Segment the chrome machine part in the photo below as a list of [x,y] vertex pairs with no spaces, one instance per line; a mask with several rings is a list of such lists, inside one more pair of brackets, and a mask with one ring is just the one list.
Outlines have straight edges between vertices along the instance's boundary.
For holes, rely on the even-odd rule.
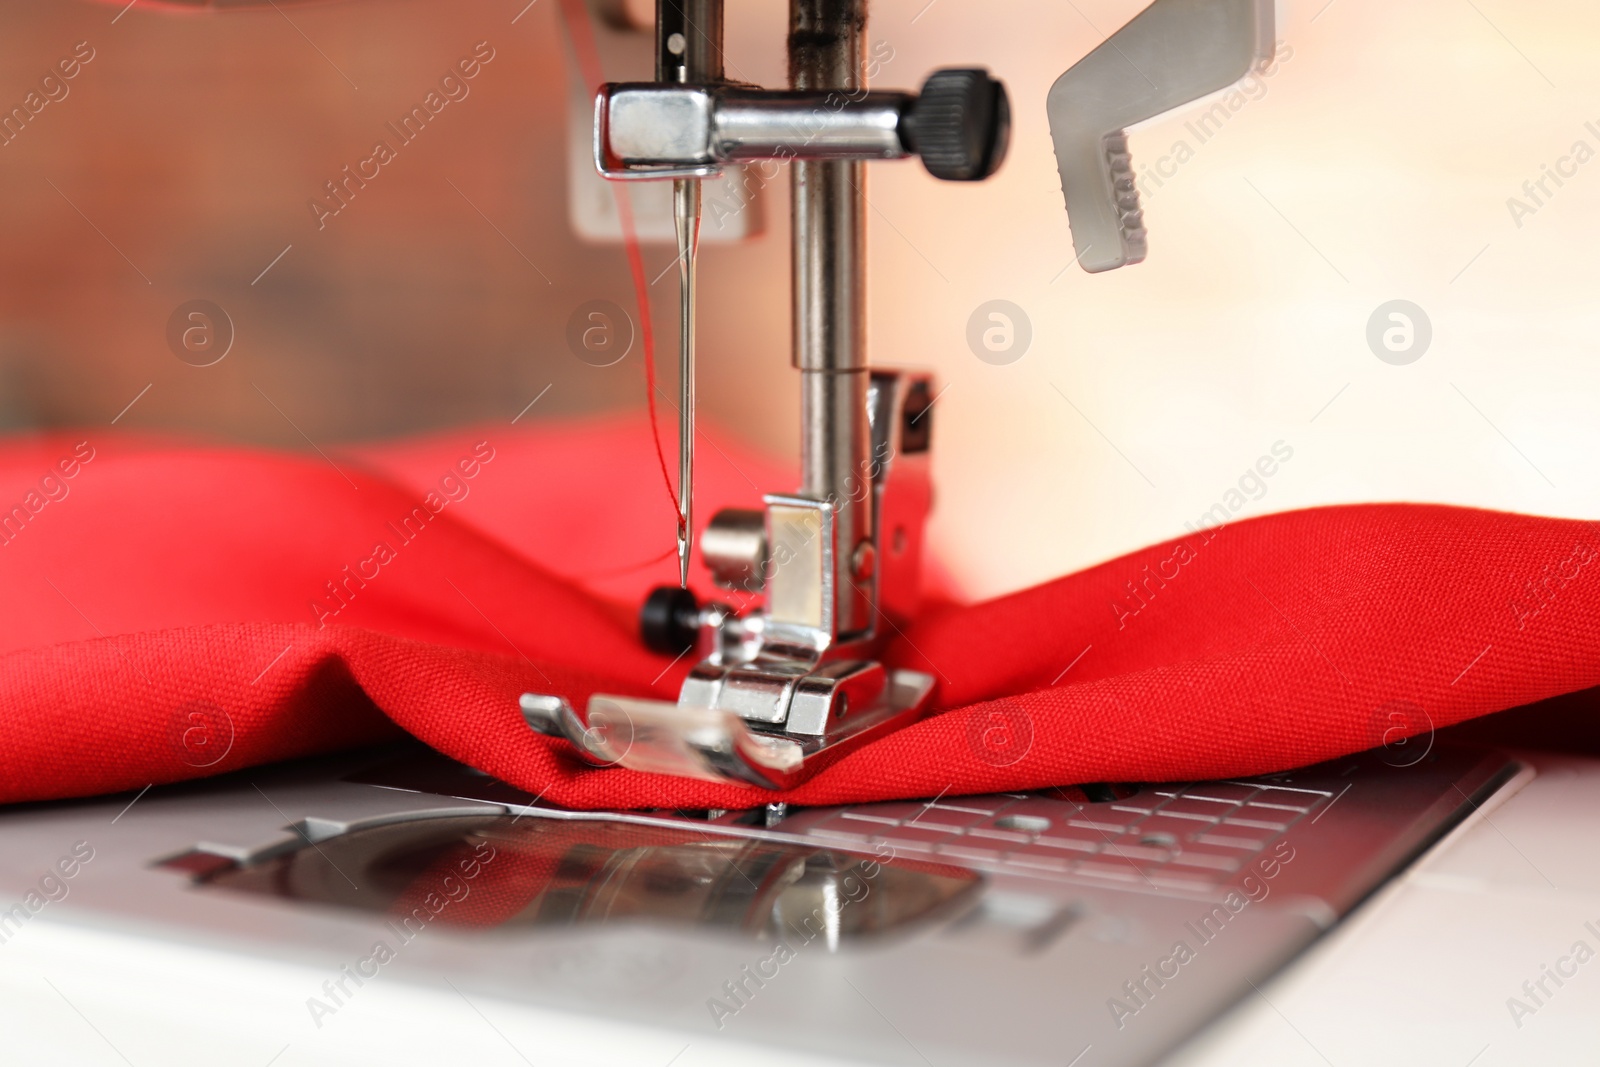
[[724,509],[714,515],[703,532],[701,543],[702,557],[717,584],[724,588],[753,593],[761,591],[765,583],[765,571],[769,560],[764,512],[750,509]]
[[[241,864],[196,849],[177,866],[209,889],[384,915],[407,912],[417,871],[440,867],[479,871],[474,885],[505,911],[496,927],[501,935],[621,924],[654,925],[694,936],[708,932],[751,942],[795,936],[792,923],[835,953],[889,934],[908,933],[975,902],[986,881],[980,872],[928,860],[902,859],[887,865],[872,856],[827,847],[728,835],[708,835],[693,825],[675,828],[498,814],[486,805],[484,811],[362,824],[327,839],[325,847],[296,849]],[[439,924],[470,935],[477,917],[443,907]],[[512,866],[549,874],[530,883],[495,876]],[[343,880],[340,870],[352,871],[359,882]]]
[[696,269],[702,202],[699,179],[681,178],[674,181],[674,217],[677,241],[680,288],[680,350],[679,457],[677,555],[679,562],[680,588],[687,589],[694,534],[693,498],[696,395],[695,369]]
[[617,84],[603,87],[595,106],[595,163],[602,175],[620,180],[718,176],[724,164],[756,160],[853,160],[898,159],[919,154],[932,175],[947,180],[980,180],[992,174],[1003,160],[1009,133],[1009,105],[1002,86],[983,69],[955,69],[935,71],[917,95],[900,91],[775,91],[728,85]]
[[[582,715],[560,696],[526,695],[521,704],[531,729],[569,741],[588,762],[779,789],[796,784],[847,750],[921,715],[931,700],[933,679],[919,672],[889,669],[875,659],[882,617],[905,618],[915,611],[923,524],[931,502],[927,473],[931,387],[927,375],[869,370],[865,345],[863,160],[920,156],[932,175],[954,181],[981,180],[1003,161],[1009,132],[1009,107],[1003,86],[981,69],[936,71],[917,94],[868,91],[864,83],[865,0],[790,0],[790,89],[779,92],[724,84],[721,77],[719,0],[660,0],[658,82],[603,86],[595,102],[596,167],[607,177],[675,181],[683,308],[684,391],[681,416],[680,587],[652,593],[641,615],[641,636],[655,650],[683,656],[698,644],[699,656],[674,703],[594,694]],[[723,604],[700,605],[687,587],[692,514],[694,257],[698,183],[731,162],[759,158],[789,159],[793,186],[793,362],[802,375],[802,481],[796,494],[766,496],[764,512],[723,512],[712,520],[701,552],[719,585],[765,596],[761,609],[744,615]]]
[[[827,505],[833,528],[831,552],[822,553],[831,569],[825,576],[794,565],[779,565],[772,575],[769,606],[811,602],[813,589],[821,589],[830,601],[819,614],[827,620],[829,638],[868,633],[873,624],[870,601],[852,580],[847,561],[858,543],[869,541],[873,534],[867,500],[873,482],[868,460],[864,169],[859,160],[797,160],[791,167],[792,210],[793,363],[801,371],[802,423],[802,495]],[[793,90],[864,91],[865,0],[790,0],[789,76]]]
[[[765,512],[725,511],[713,518],[703,544],[714,571],[729,587],[749,591],[786,572],[791,580],[769,585],[765,610],[741,616],[722,603],[699,604],[689,591],[665,586],[650,595],[641,614],[641,634],[656,651],[683,657],[698,641],[701,658],[684,681],[677,703],[595,694],[581,716],[563,697],[527,693],[520,704],[530,729],[569,741],[586,762],[771,788],[794,786],[846,752],[919,716],[932,698],[933,678],[919,672],[887,669],[871,658],[867,641],[834,642],[831,587],[838,546],[834,509],[828,501],[772,495]],[[855,554],[849,562],[851,578],[889,618],[906,619],[916,612],[923,524],[932,498],[928,467],[931,380],[928,376],[880,369],[871,373],[867,408],[872,439],[869,461],[876,476],[868,503],[874,527],[883,532],[881,550]]]
[[596,164],[604,176],[623,179],[718,175],[723,164],[749,160],[807,158],[848,159],[899,159],[911,154],[901,129],[915,98],[906,92],[871,93],[851,101],[826,92],[782,92],[726,86],[668,86],[653,84],[607,85],[597,101]]
[[1086,271],[1099,272],[1143,261],[1147,240],[1125,129],[1234,84],[1273,53],[1274,0],[1157,0],[1062,75],[1048,92],[1047,111],[1077,259]]
[[[680,286],[679,516],[677,544],[681,588],[687,589],[694,534],[693,500],[696,397],[695,374],[696,257],[698,250],[702,200],[698,177],[678,177],[674,183],[674,216]],[[657,80],[665,83],[702,84],[719,82],[723,76],[723,8],[721,0],[657,0]]]
[[[584,721],[564,698],[525,694],[520,701],[525,721],[537,732],[566,740],[592,767],[622,766],[635,770],[778,790],[795,787],[849,750],[905,724],[925,710],[933,688],[932,676],[912,671],[887,671],[878,663],[834,664],[812,672],[792,668],[786,677],[776,659],[757,668],[686,683],[679,703],[597,694],[589,700]],[[764,728],[743,711],[765,713],[786,695],[793,704],[787,729]],[[861,695],[862,712],[852,711],[850,696]],[[764,690],[768,700],[764,706],[750,698]],[[742,702],[745,709],[725,706]]]
[[[382,1057],[362,1056],[367,1036],[392,1029],[395,1007],[489,1002],[522,1033],[559,1035],[562,1017],[585,1020],[584,1043],[568,1042],[569,1062],[665,1062],[685,1045],[733,1048],[723,1062],[936,1063],[1060,1067],[1092,1045],[1077,1067],[1142,1067],[1269,984],[1266,980],[1464,819],[1474,822],[1393,887],[1411,906],[1381,901],[1328,949],[1345,954],[1360,929],[1381,944],[1438,902],[1444,881],[1483,903],[1472,915],[1517,911],[1538,876],[1521,863],[1497,880],[1487,870],[1506,849],[1493,828],[1505,810],[1531,827],[1529,808],[1495,808],[1530,776],[1502,756],[1437,744],[1421,757],[1389,747],[1315,767],[1232,782],[1094,785],[989,796],[929,797],[839,807],[606,811],[572,810],[417,747],[276,765],[177,787],[156,787],[123,816],[132,794],[14,810],[0,827],[17,901],[72,840],[94,843],[93,866],[4,945],[8,964],[48,973],[70,995],[96,988],[107,1012],[139,982],[173,994],[136,1003],[186,1039],[138,1062],[218,1062],[219,1035],[194,1021],[228,1016],[228,998],[298,1007],[324,977],[341,978],[381,940],[401,956],[317,1034],[343,1034],[373,1011],[379,1021],[323,1058],[325,1062],[468,1063],[395,1037]],[[771,965],[731,1020],[706,1004],[777,943],[793,950],[774,985]],[[1544,821],[1596,795],[1564,760],[1543,790],[1536,779],[1511,803],[1545,795]],[[1593,877],[1573,838],[1547,828],[1534,855],[1555,880]],[[196,1008],[195,961],[227,961],[227,987]],[[1176,977],[1165,958],[1180,938],[1192,952]],[[1480,987],[1491,1000],[1504,976],[1485,961]],[[37,1026],[28,1032],[44,1048],[53,1032]],[[648,1046],[614,1034],[656,1033]],[[504,1047],[481,1023],[484,1046]]]

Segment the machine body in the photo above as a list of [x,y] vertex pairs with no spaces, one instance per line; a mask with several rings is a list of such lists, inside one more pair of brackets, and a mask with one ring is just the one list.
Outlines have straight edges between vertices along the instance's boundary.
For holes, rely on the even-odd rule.
[[[989,177],[1005,158],[1011,110],[1004,86],[980,68],[935,71],[918,93],[870,90],[864,80],[866,0],[790,0],[787,90],[730,84],[722,78],[721,0],[657,0],[657,82],[603,85],[595,100],[595,166],[606,179],[674,181],[681,289],[680,588],[656,590],[641,613],[644,640],[666,654],[699,653],[675,703],[596,694],[582,715],[560,695],[526,694],[520,704],[530,728],[567,739],[588,762],[779,789],[796,784],[851,748],[911,721],[931,706],[933,677],[885,665],[876,657],[884,636],[916,610],[923,526],[931,501],[927,457],[934,392],[928,375],[869,369],[866,348],[865,162],[918,156],[937,178],[967,182]],[[789,161],[792,187],[792,360],[801,377],[801,484],[796,492],[766,496],[764,512],[724,511],[711,518],[701,541],[701,555],[719,584],[764,597],[759,609],[742,615],[723,603],[700,604],[686,587],[692,542],[694,258],[698,241],[699,184],[732,164],[760,158]],[[1271,52],[1270,0],[1159,0],[1057,80],[1047,108],[1080,264],[1095,272],[1143,259],[1145,236],[1124,127],[1230,85]]]

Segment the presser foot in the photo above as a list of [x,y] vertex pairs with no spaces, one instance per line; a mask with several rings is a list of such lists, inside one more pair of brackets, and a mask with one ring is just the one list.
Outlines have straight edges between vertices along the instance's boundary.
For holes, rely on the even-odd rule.
[[876,701],[858,709],[841,700],[824,733],[810,734],[786,731],[782,726],[748,722],[732,711],[715,707],[601,694],[592,695],[582,717],[563,696],[523,694],[519,703],[525,720],[535,732],[567,740],[583,760],[596,767],[620,766],[639,771],[778,790],[788,789],[800,784],[854,748],[910,723],[928,710],[934,685],[932,676],[911,670],[885,671],[885,683]]
[[640,609],[640,637],[645,646],[676,661],[695,651],[698,658],[672,702],[594,693],[581,712],[560,695],[524,694],[519,706],[530,729],[565,740],[589,764],[775,790],[797,786],[851,750],[914,721],[931,707],[934,678],[918,671],[890,669],[877,659],[884,637],[872,623],[916,616],[923,530],[932,495],[927,473],[933,387],[927,374],[879,370],[865,382],[865,421],[871,432],[870,458],[847,483],[850,494],[767,495],[765,510],[725,509],[713,516],[699,539],[701,556],[715,584],[746,594],[763,594],[764,605],[743,615],[729,603],[704,602],[683,586],[663,586],[650,593]]

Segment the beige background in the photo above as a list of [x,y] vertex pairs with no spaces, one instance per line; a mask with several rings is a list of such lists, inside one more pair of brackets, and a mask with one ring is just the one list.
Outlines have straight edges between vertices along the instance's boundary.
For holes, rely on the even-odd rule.
[[[870,36],[894,50],[878,83],[913,88],[936,65],[987,64],[1009,82],[1017,120],[1013,152],[1000,176],[977,188],[936,183],[912,163],[876,165],[870,179],[873,359],[932,367],[949,387],[937,403],[935,543],[972,596],[1010,590],[1183,531],[1280,440],[1295,452],[1240,515],[1341,501],[1423,499],[1573,516],[1596,513],[1599,379],[1594,298],[1600,159],[1586,164],[1518,227],[1506,202],[1583,140],[1600,151],[1599,11],[1578,1],[1521,6],[1505,0],[1315,0],[1281,6],[1278,36],[1292,51],[1251,99],[1148,199],[1151,257],[1138,267],[1092,277],[1075,268],[1042,106],[1051,80],[1142,6],[1135,0],[876,0]],[[601,370],[574,359],[563,339],[568,314],[587,299],[633,300],[619,249],[580,244],[567,221],[564,50],[553,0],[500,0],[361,2],[217,16],[169,15],[73,0],[18,0],[0,9],[0,101],[11,106],[80,39],[98,55],[0,158],[0,425],[105,424],[150,385],[119,423],[304,447],[513,416],[549,384],[531,419],[643,405],[638,355]],[[717,432],[781,453],[797,441],[797,389],[788,365],[786,199],[783,181],[768,187],[765,236],[704,253],[703,399]],[[321,233],[305,202],[483,38],[498,58]],[[780,0],[730,0],[730,71],[755,82],[781,82]],[[214,368],[190,368],[167,351],[166,322],[174,307],[197,296],[218,301],[236,321],[236,347]],[[967,318],[981,302],[999,298],[1021,305],[1033,323],[1032,349],[1006,367],[981,363],[965,345]],[[1418,303],[1433,321],[1433,346],[1411,366],[1381,363],[1364,339],[1369,315],[1397,297]],[[1181,114],[1133,134],[1135,164],[1154,162],[1191,134]],[[660,331],[673,331],[671,276],[654,287]],[[653,277],[673,256],[658,245],[646,251]]]

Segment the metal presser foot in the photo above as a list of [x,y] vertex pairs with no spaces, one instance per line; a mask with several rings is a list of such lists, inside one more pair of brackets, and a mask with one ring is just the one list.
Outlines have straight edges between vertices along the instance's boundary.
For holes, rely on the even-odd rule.
[[722,0],[658,0],[656,82],[604,85],[596,100],[595,157],[602,176],[677,181],[684,367],[679,547],[684,560],[692,543],[693,241],[699,180],[719,176],[726,164],[765,159],[789,161],[793,188],[794,364],[802,374],[802,487],[795,495],[768,495],[764,511],[726,510],[712,517],[700,540],[701,556],[720,586],[765,595],[761,608],[741,616],[724,603],[702,604],[683,586],[656,590],[644,605],[640,627],[646,643],[664,653],[700,655],[675,703],[596,694],[581,713],[559,695],[526,694],[520,708],[533,730],[565,739],[590,763],[774,789],[790,788],[854,747],[900,727],[927,711],[935,683],[926,673],[888,668],[875,658],[888,619],[908,619],[916,609],[923,528],[930,501],[927,457],[932,393],[927,375],[868,370],[865,347],[863,162],[919,156],[934,177],[959,181],[983,180],[999,167],[1009,138],[1009,107],[1004,87],[981,69],[935,71],[919,93],[866,90],[865,0],[791,0],[789,91],[730,84],[722,78]]
[[677,703],[595,694],[582,716],[563,697],[529,694],[520,699],[524,719],[538,732],[567,739],[590,763],[778,789],[794,786],[850,749],[918,718],[928,707],[935,680],[922,672],[889,669],[871,656],[877,634],[871,624],[852,633],[840,626],[842,611],[869,623],[868,609],[905,619],[914,611],[924,518],[930,502],[928,472],[929,380],[926,376],[874,371],[868,390],[872,440],[871,487],[862,512],[885,537],[870,536],[844,552],[840,516],[848,501],[768,495],[765,511],[724,510],[713,517],[701,540],[702,555],[720,585],[766,595],[763,609],[741,616],[724,603],[699,604],[689,590],[669,586],[652,592],[640,615],[645,643],[664,653],[696,649],[702,657],[685,680]]

